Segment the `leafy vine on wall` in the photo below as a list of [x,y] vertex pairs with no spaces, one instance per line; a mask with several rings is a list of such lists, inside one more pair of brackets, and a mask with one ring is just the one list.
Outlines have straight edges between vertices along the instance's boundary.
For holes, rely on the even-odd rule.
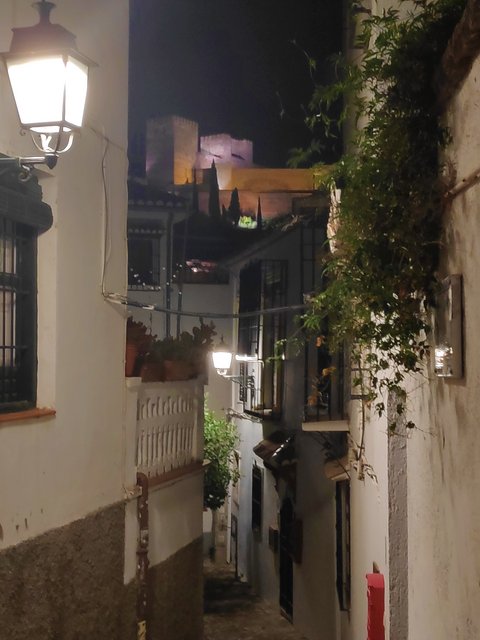
[[[440,153],[449,141],[448,131],[441,125],[434,86],[435,74],[449,39],[465,8],[466,0],[414,0],[414,9],[405,17],[395,8],[363,19],[359,41],[363,49],[361,60],[354,65],[338,60],[339,81],[328,87],[316,87],[311,101],[309,125],[317,127],[320,121],[332,135],[353,118],[359,124],[350,149],[337,164],[330,179],[341,188],[341,200],[337,207],[338,225],[335,236],[335,251],[328,254],[325,264],[326,288],[312,298],[310,311],[303,316],[305,328],[319,332],[328,317],[330,349],[347,342],[353,345],[353,356],[362,375],[354,382],[362,387],[365,400],[373,404],[380,415],[386,411],[381,392],[394,392],[399,399],[396,412],[401,415],[405,409],[405,376],[420,371],[429,348],[430,328],[426,308],[433,303],[436,286],[436,270],[441,239],[444,196],[447,187],[440,163]],[[341,99],[345,105],[339,120],[330,119],[331,105]]]

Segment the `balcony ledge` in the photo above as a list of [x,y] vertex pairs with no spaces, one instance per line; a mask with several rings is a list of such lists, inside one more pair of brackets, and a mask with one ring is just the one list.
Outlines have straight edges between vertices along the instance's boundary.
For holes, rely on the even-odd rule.
[[349,432],[349,424],[348,420],[325,420],[323,421],[310,421],[302,423],[302,431],[309,432]]
[[148,478],[149,491],[153,491],[170,486],[188,477],[191,477],[203,473],[204,469],[208,466],[209,462],[207,461],[202,462],[198,461],[182,467],[173,470],[159,476]]

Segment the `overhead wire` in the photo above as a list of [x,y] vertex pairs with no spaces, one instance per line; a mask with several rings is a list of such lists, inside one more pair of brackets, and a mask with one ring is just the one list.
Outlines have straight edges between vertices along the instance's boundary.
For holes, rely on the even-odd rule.
[[170,309],[163,306],[149,303],[145,303],[116,293],[104,293],[105,298],[113,303],[135,308],[178,316],[224,319],[236,319],[261,316],[282,313],[297,312],[305,310],[309,305],[304,304],[278,307],[245,312],[233,313],[208,312],[204,311],[190,311]]

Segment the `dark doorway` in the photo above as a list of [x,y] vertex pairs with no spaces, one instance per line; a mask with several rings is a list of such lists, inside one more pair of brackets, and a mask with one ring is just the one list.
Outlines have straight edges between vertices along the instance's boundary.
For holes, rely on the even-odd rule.
[[280,573],[280,607],[283,614],[292,622],[293,617],[293,571],[292,548],[292,538],[294,514],[293,504],[289,498],[283,501],[280,513],[280,547],[279,551]]
[[238,580],[239,576],[238,571],[238,520],[236,516],[232,514],[231,519],[231,544],[230,548],[231,558],[231,563],[234,567],[235,571],[235,576]]

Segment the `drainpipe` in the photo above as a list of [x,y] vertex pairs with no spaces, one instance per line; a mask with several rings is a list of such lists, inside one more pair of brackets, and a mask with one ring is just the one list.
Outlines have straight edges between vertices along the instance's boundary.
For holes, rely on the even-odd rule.
[[137,548],[137,578],[138,584],[137,607],[137,640],[146,640],[147,636],[147,620],[148,572],[148,549],[149,545],[148,514],[148,479],[146,475],[142,473],[137,473],[137,484],[141,489],[141,494],[138,499],[137,514],[139,529],[139,534]]
[[167,245],[166,268],[166,306],[167,310],[165,321],[166,337],[171,337],[171,315],[167,312],[171,310],[172,285],[173,269],[172,260],[173,246],[172,248],[173,239],[172,235],[173,227],[174,215],[173,211],[168,213],[167,230]]
[[[183,242],[181,263],[180,282],[177,283],[177,310],[181,312],[183,308],[183,282],[184,274],[186,270],[186,255],[188,232],[188,213],[185,219],[184,234]],[[177,316],[176,337],[179,338],[181,331],[181,314],[180,312]]]

